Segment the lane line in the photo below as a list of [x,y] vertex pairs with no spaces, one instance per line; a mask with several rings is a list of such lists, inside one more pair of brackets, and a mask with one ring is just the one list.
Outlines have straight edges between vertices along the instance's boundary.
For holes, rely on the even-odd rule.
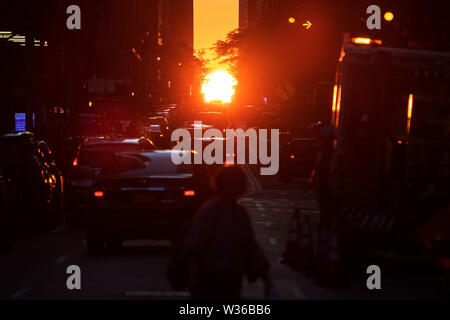
[[21,297],[26,293],[30,291],[30,288],[26,288],[22,289],[16,292],[10,296],[13,299],[17,299]]

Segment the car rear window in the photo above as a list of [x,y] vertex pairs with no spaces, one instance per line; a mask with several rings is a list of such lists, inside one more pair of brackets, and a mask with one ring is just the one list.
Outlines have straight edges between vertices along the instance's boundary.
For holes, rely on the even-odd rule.
[[128,144],[101,144],[90,146],[83,147],[80,153],[78,161],[79,165],[85,165],[90,166],[94,168],[103,168],[111,160],[115,153],[122,152],[132,152],[141,151],[141,146],[137,144]]
[[[156,154],[148,155],[140,153],[139,154],[125,153],[117,156],[116,159],[120,164],[121,168],[120,172],[112,173],[113,174],[121,176],[142,176],[159,175],[163,176],[170,175],[180,175],[184,174],[189,175],[193,175],[193,165],[185,164],[177,165],[173,163],[169,154]],[[135,158],[134,162],[131,158]],[[137,163],[138,160],[141,164]]]

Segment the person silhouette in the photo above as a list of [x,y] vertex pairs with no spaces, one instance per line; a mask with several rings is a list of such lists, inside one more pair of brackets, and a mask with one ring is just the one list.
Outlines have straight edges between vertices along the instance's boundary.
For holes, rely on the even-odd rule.
[[246,192],[247,180],[244,170],[239,166],[235,165],[221,168],[215,176],[215,186],[218,192],[218,197],[205,204],[198,212],[192,224],[184,243],[184,250],[188,257],[188,286],[192,298],[198,300],[235,300],[240,299],[244,275],[250,283],[260,278],[266,283],[266,291],[272,284],[268,275],[269,263],[257,242],[254,234],[250,217],[246,209],[237,202],[238,198]]

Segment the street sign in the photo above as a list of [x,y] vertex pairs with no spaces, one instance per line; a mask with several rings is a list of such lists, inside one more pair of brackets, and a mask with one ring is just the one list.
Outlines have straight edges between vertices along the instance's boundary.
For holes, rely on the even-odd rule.
[[276,91],[277,95],[283,100],[285,101],[291,98],[297,90],[295,88],[289,81],[285,80],[277,87]]
[[309,29],[311,27],[312,23],[311,22],[307,20],[303,25],[305,27],[307,28],[305,29]]
[[15,113],[15,131],[26,131],[26,114],[24,113]]

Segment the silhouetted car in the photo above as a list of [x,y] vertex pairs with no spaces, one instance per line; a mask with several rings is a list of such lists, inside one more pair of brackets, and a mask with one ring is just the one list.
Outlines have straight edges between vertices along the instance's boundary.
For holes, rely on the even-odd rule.
[[113,246],[121,244],[124,240],[149,238],[174,240],[181,225],[191,218],[202,202],[210,196],[212,191],[209,169],[203,165],[183,164],[175,165],[171,160],[172,153],[184,154],[179,151],[167,150],[156,150],[158,151],[135,153],[129,152],[116,155],[103,170],[96,181],[90,189],[91,208],[87,218],[87,245],[89,251],[97,252],[103,249],[105,244]]
[[56,180],[58,201],[60,202],[60,206],[64,206],[64,178],[59,166],[57,166],[54,156],[47,143],[41,140],[38,143],[39,150],[43,153],[43,157],[45,161],[48,165],[48,169],[50,173],[54,176]]
[[293,138],[283,145],[280,151],[280,161],[279,176],[281,180],[288,181],[295,177],[307,178],[310,174],[314,167],[317,155],[320,149],[320,143],[318,139],[312,138]]
[[211,125],[213,128],[221,130],[225,130],[226,128],[230,127],[230,124],[228,120],[226,115],[222,112],[214,112],[211,111],[207,112],[197,112],[195,115],[193,120],[197,121],[201,121],[205,124]]
[[169,141],[170,137],[168,131],[169,130],[163,130],[160,125],[156,124],[152,124],[144,127],[145,129],[145,136],[152,140],[156,145],[159,149],[164,149],[168,148],[170,143]]
[[13,219],[14,209],[13,202],[14,198],[13,191],[14,193],[13,185],[11,182],[11,180],[4,176],[2,168],[0,171],[0,253],[7,252],[11,247],[14,236],[14,226]]
[[[8,210],[13,210],[13,213],[9,212],[10,221],[15,221],[11,228],[21,228],[21,230],[35,229],[53,227],[62,222],[62,201],[63,195],[62,182],[61,178],[58,174],[59,170],[56,166],[54,162],[49,161],[49,159],[40,148],[32,133],[27,132],[7,134],[0,137],[0,168],[2,172],[2,179],[7,179],[9,187],[13,186],[14,191],[14,196],[8,196]],[[47,146],[46,152],[50,152]]]
[[149,139],[144,137],[133,139],[102,137],[88,137],[80,145],[72,164],[72,168],[68,171],[67,184],[68,194],[67,198],[69,213],[69,224],[79,224],[83,219],[83,213],[80,211],[88,207],[89,190],[94,179],[117,152],[133,152],[148,151],[156,149],[154,143]]
[[161,127],[162,131],[169,131],[169,124],[166,118],[161,116],[151,116],[144,120],[144,126],[157,125],[158,125]]

